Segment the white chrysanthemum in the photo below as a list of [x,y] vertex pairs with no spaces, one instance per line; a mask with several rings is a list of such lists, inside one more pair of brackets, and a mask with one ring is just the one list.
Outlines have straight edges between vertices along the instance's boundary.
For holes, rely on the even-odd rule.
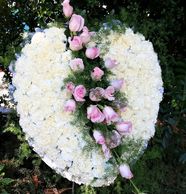
[[[63,85],[63,81],[68,75],[70,71],[68,63],[71,59],[71,52],[66,50],[66,37],[63,29],[53,27],[42,32],[36,32],[33,37],[30,44],[28,44],[23,48],[22,53],[16,64],[16,73],[13,82],[16,87],[14,95],[17,102],[17,110],[20,116],[20,123],[30,144],[34,149],[50,167],[63,176],[77,183],[89,184],[93,186],[100,186],[112,184],[117,175],[117,167],[106,162],[106,160],[101,150],[93,150],[87,155],[83,150],[85,143],[82,134],[82,129],[70,124],[74,116],[64,112],[64,103],[69,97],[64,90],[60,90]],[[123,115],[123,119],[132,121],[134,129],[130,137],[135,140],[142,139],[146,142],[154,133],[154,124],[157,116],[159,103],[161,99],[162,95],[158,90],[162,87],[161,74],[156,55],[153,50],[152,44],[144,39],[142,35],[135,35],[129,28],[124,35],[119,34],[112,32],[108,38],[111,42],[108,53],[103,58],[110,57],[118,60],[119,66],[113,70],[117,78],[124,78],[126,82],[125,87],[123,90],[127,95],[129,106],[127,112]],[[125,153],[125,157],[130,157],[130,153]]]

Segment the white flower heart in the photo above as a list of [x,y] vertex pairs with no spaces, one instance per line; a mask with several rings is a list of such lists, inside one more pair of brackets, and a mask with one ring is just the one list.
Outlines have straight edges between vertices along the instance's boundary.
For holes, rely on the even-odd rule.
[[[101,186],[111,184],[115,179],[118,173],[116,165],[108,163],[101,150],[92,150],[89,155],[85,154],[83,150],[85,143],[82,134],[82,130],[70,123],[74,117],[63,110],[64,104],[69,97],[65,90],[61,90],[64,81],[70,71],[69,63],[72,58],[70,51],[66,51],[66,43],[67,39],[64,33],[64,29],[53,27],[40,32],[36,32],[33,37],[31,43],[26,45],[23,49],[21,55],[15,64],[16,68],[16,73],[12,83],[17,87],[14,96],[17,102],[17,109],[20,116],[20,124],[24,132],[29,143],[48,165],[61,175],[77,183],[89,184],[93,186]],[[138,151],[137,156],[146,144],[146,143],[154,134],[154,127],[162,95],[159,91],[162,87],[161,72],[156,54],[153,49],[152,44],[139,34],[134,34],[131,29],[126,29],[126,33],[122,34],[112,31],[107,37],[103,37],[103,42],[111,41],[108,47],[108,51],[103,57],[104,59],[109,58],[117,59],[118,64],[113,70],[114,76],[109,79],[120,79],[124,78],[125,84],[121,91],[127,95],[129,105],[127,111],[123,115],[123,120],[130,120],[133,124],[133,129],[128,139],[137,142],[142,140],[142,144]],[[129,158],[133,152],[123,152],[123,159]],[[104,47],[104,43],[99,46]]]

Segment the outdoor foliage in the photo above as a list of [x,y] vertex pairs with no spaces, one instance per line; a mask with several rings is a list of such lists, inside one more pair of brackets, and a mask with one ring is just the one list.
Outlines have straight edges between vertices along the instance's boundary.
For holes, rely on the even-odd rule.
[[[179,194],[186,193],[186,97],[186,60],[184,59],[185,53],[185,37],[186,33],[184,27],[184,1],[180,0],[166,0],[162,1],[156,0],[115,0],[111,1],[107,0],[72,0],[71,3],[76,9],[76,11],[85,17],[90,28],[94,29],[99,29],[106,20],[117,19],[131,27],[137,32],[141,33],[149,40],[153,43],[155,50],[158,54],[160,62],[164,84],[164,97],[161,103],[159,115],[157,123],[157,129],[155,137],[149,143],[148,148],[139,161],[135,164],[133,169],[134,175],[134,182],[143,192],[161,194]],[[128,194],[132,193],[132,187],[129,182],[119,177],[111,187],[99,188],[93,188],[86,186],[72,185],[72,183],[58,175],[46,165],[32,149],[28,145],[18,124],[18,118],[14,112],[8,115],[0,115],[0,193],[19,193],[23,194],[28,193],[71,193],[73,192],[83,194],[116,194]],[[57,0],[18,0],[14,1],[10,0],[0,0],[0,62],[1,68],[7,68],[10,62],[16,58],[15,53],[20,52],[21,34],[25,31],[33,31],[37,27],[46,27],[47,23],[56,21],[65,23],[65,19],[62,14],[61,1]]]

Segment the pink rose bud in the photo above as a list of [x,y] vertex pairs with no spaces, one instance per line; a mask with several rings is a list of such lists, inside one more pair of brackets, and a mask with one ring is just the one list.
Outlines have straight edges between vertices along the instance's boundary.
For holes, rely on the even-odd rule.
[[100,49],[96,47],[91,47],[93,48],[87,48],[85,53],[86,57],[90,59],[94,59],[98,57],[100,53]]
[[132,130],[132,123],[129,121],[121,121],[123,122],[119,122],[116,124],[116,128],[118,132],[122,135],[128,135]]
[[65,106],[66,107],[64,107],[66,112],[74,112],[76,108],[76,103],[73,99],[69,99],[71,100],[66,101]]
[[111,69],[117,66],[118,65],[117,61],[110,58],[107,58],[105,61],[105,67],[109,69]]
[[70,61],[70,66],[73,71],[83,71],[84,69],[84,64],[82,59],[80,58],[76,58]]
[[72,94],[75,88],[75,86],[72,82],[68,82],[66,85],[66,88],[68,92]]
[[96,81],[100,81],[103,75],[104,75],[104,71],[102,71],[99,67],[95,67],[91,73],[91,78]]
[[115,99],[114,94],[115,90],[113,86],[108,86],[105,90],[104,94],[104,98],[109,100],[110,101],[116,100]]
[[130,168],[127,164],[123,164],[119,166],[119,171],[122,177],[127,179],[131,179],[133,176],[132,172],[131,172]]
[[69,2],[71,1],[69,0],[64,0],[62,4],[63,8],[63,12],[64,14],[67,18],[71,16],[73,12],[73,8],[74,7],[70,6]]
[[117,122],[119,120],[119,116],[118,115],[111,107],[107,106],[105,106],[103,110],[103,114],[104,113],[107,124],[110,124],[112,122]]
[[83,17],[79,15],[73,14],[69,22],[69,27],[70,31],[75,32],[77,32],[78,30],[78,32],[82,30],[84,25],[84,18]]
[[114,148],[120,145],[121,141],[121,136],[115,129],[114,131],[113,129],[112,134],[109,140],[108,139],[108,144],[110,149]]
[[85,25],[83,28],[83,31],[80,35],[82,41],[84,45],[88,43],[89,41],[90,43],[91,35],[91,31],[90,33],[88,29]]
[[94,123],[100,123],[104,121],[105,117],[104,115],[96,105],[90,105],[87,109],[87,118],[89,119]]
[[99,87],[94,88],[96,89],[91,89],[89,94],[89,98],[93,101],[101,101],[102,96],[103,98],[104,93],[104,89]]
[[102,150],[106,159],[108,160],[112,157],[111,154],[110,150],[105,143],[104,145],[103,143],[102,148]]
[[72,51],[77,51],[83,48],[81,38],[78,36],[74,36],[72,40],[69,38],[69,40],[68,40],[70,45],[71,46],[69,46]]
[[76,101],[81,102],[85,101],[84,97],[85,97],[86,92],[86,88],[82,85],[77,85],[79,86],[76,86],[74,90],[73,95]]
[[96,141],[96,143],[101,144],[99,145],[105,144],[105,139],[101,132],[97,130],[94,130],[93,132],[93,136]]
[[124,82],[124,80],[122,79],[118,79],[120,80],[115,80],[111,81],[111,85],[115,88],[116,91],[119,91],[121,89]]

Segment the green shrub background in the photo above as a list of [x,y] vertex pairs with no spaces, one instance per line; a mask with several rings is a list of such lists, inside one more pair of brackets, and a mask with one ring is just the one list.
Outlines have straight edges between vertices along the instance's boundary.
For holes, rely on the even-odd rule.
[[[185,38],[186,34],[185,29],[184,1],[180,0],[99,0],[72,0],[71,3],[74,7],[76,12],[84,16],[89,27],[94,30],[99,28],[102,23],[110,19],[118,19],[142,34],[153,43],[155,51],[157,52],[162,70],[162,74],[164,85],[164,97],[161,103],[158,120],[156,126],[156,135],[149,143],[148,147],[144,154],[134,166],[133,170],[134,174],[134,182],[142,191],[151,194],[182,194],[186,193],[186,108],[186,71],[185,48]],[[128,181],[118,177],[114,184],[108,187],[100,188],[93,188],[74,184],[63,178],[50,169],[28,145],[18,124],[18,118],[14,112],[8,116],[0,114],[0,193],[24,194],[47,193],[47,189],[57,189],[59,193],[65,192],[62,190],[74,186],[73,193],[85,194],[128,194],[133,193],[133,189]],[[15,57],[15,53],[20,51],[21,38],[20,34],[26,31],[34,31],[34,27],[45,27],[47,23],[56,21],[65,22],[62,12],[61,3],[59,0],[0,0],[0,62],[1,68],[6,68]],[[64,193],[72,193],[70,189]],[[106,9],[101,6],[107,5]]]

